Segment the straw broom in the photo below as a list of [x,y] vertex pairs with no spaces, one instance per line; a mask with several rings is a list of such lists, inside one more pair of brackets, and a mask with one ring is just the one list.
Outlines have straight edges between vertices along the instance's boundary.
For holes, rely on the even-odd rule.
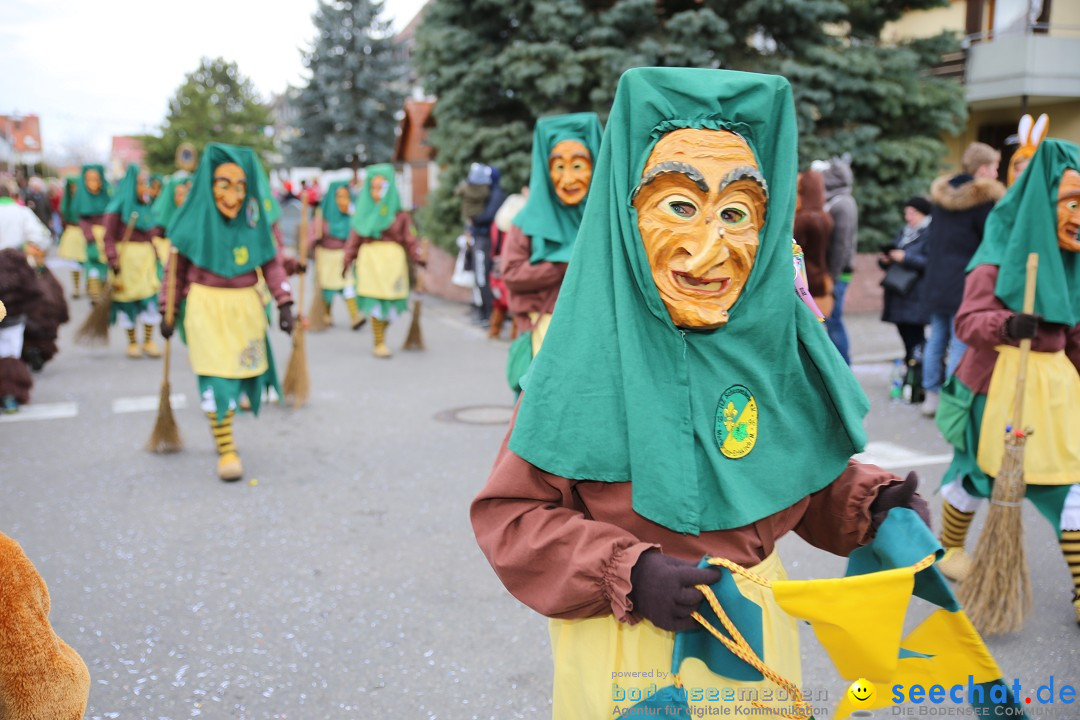
[[[990,510],[975,552],[971,575],[959,586],[957,594],[974,626],[985,636],[1020,631],[1032,603],[1029,569],[1025,554],[1021,513],[1026,486],[1023,474],[1024,447],[1031,430],[1022,430],[1025,381],[1032,340],[1023,338],[1020,343],[1020,357],[1011,428],[1006,435],[1002,464],[994,483]],[[1028,257],[1023,312],[1030,315],[1034,308],[1038,255],[1032,252]]]
[[[298,280],[298,292],[295,306],[297,314],[293,335],[293,349],[286,371],[282,387],[286,400],[295,408],[303,406],[309,397],[310,383],[305,343],[305,319],[302,311],[304,300],[305,274],[300,274]],[[308,202],[305,195],[302,201],[302,211],[300,222],[298,245],[298,255],[306,258],[307,244]]]
[[[150,452],[162,454],[179,452],[183,445],[171,406],[169,377],[171,337],[164,340],[163,380],[161,388],[157,418],[147,446]],[[166,324],[173,327],[175,317],[175,294],[178,250],[173,246],[170,253],[166,276],[166,301],[165,316]]]
[[[119,288],[115,276],[102,291],[99,299],[84,322],[76,332],[76,342],[82,344],[107,344],[113,292]],[[127,223],[121,242],[121,256],[132,235],[138,212],[132,212]]]
[[[328,328],[327,319],[328,309],[324,300],[318,269],[313,263],[308,263],[306,258],[302,257],[302,261],[306,264],[312,264],[313,269],[314,285],[313,295],[309,311],[309,330],[313,332],[322,332]],[[316,241],[321,240],[323,236],[322,227],[322,211],[320,207],[315,210],[314,216],[315,230],[317,237]],[[314,260],[315,251],[312,251],[312,259]]]
[[[420,351],[425,350],[420,324],[421,306],[421,297],[416,297],[413,303],[411,323],[402,350],[411,351]],[[424,291],[424,276],[422,271],[417,267],[416,278],[416,285],[414,290],[418,295]],[[421,254],[426,260],[427,252],[426,239],[421,246]]]

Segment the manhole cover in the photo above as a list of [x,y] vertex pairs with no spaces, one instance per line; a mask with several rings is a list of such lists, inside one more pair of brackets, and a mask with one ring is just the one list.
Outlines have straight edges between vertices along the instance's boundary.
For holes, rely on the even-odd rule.
[[513,414],[513,407],[507,406],[492,406],[484,405],[447,409],[436,414],[435,419],[440,421],[482,425],[489,425],[508,424]]

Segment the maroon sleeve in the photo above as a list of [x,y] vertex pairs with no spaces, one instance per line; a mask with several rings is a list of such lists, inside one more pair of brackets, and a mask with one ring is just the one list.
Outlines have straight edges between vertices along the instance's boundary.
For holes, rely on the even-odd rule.
[[530,264],[531,242],[529,237],[523,234],[518,226],[512,225],[506,240],[502,256],[502,277],[511,292],[525,293],[540,290],[561,284],[567,265],[563,263],[542,262],[535,264]]
[[[174,309],[178,308],[181,300],[186,297],[189,285],[188,271],[191,265],[190,260],[179,253],[175,253],[170,256],[169,264],[176,261],[176,284],[173,301]],[[159,307],[164,311],[168,302],[168,287],[169,267],[167,263],[165,274],[165,279],[159,293]]]
[[397,242],[404,247],[411,263],[416,264],[421,261],[420,245],[414,230],[412,219],[407,212],[401,211],[397,215],[392,225],[386,231],[381,239]]
[[1012,344],[1003,339],[1002,331],[1005,321],[1014,313],[1003,305],[995,296],[995,288],[999,269],[992,265],[981,265],[972,270],[966,277],[962,302],[955,319],[955,329],[957,337],[967,345],[981,349],[991,349],[1002,344]]
[[104,239],[105,253],[109,264],[116,264],[118,257],[117,243],[120,242],[125,228],[118,214],[112,213],[104,215],[104,220],[105,234]]
[[354,262],[358,254],[362,240],[355,230],[350,229],[345,247],[344,260],[344,267],[347,268]]
[[619,621],[636,622],[629,599],[631,570],[642,552],[658,545],[641,542],[632,534],[612,524],[589,519],[575,494],[573,481],[543,472],[509,450],[504,440],[486,486],[473,501],[470,515],[478,544],[505,587],[521,602],[548,617],[571,619],[583,618],[612,613]]
[[1080,371],[1080,325],[1076,325],[1066,331],[1066,340],[1065,353],[1079,373]]
[[88,218],[80,218],[78,225],[82,231],[87,243],[92,244],[96,242],[93,234],[93,224]]
[[901,478],[874,465],[864,464],[851,460],[843,473],[832,483],[810,496],[810,502],[795,530],[803,539],[816,547],[844,557],[872,539],[870,506],[876,498],[881,488],[902,482]]
[[281,255],[277,254],[270,260],[262,265],[262,271],[267,285],[276,303],[279,307],[284,304],[294,302],[291,293],[291,286],[288,280],[288,276],[282,262]]

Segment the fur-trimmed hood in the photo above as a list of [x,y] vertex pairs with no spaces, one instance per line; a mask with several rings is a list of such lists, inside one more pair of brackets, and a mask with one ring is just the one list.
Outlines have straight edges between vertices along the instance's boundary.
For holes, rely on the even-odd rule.
[[1003,197],[1006,191],[1005,187],[999,180],[984,178],[974,178],[968,175],[951,175],[938,177],[931,185],[930,193],[933,203],[943,209],[954,212],[961,212],[986,203],[995,203]]

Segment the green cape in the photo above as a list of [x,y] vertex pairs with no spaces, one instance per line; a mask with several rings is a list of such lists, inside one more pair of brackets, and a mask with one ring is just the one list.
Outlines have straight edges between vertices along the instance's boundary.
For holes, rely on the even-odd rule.
[[[401,208],[401,204],[396,183],[393,165],[387,163],[368,166],[365,171],[365,180],[361,191],[355,201],[355,206],[351,221],[351,227],[360,237],[379,238],[386,229],[390,227]],[[370,190],[372,179],[376,176],[385,177],[388,182],[384,195],[379,204],[373,201]]]
[[125,226],[132,212],[137,213],[135,228],[141,231],[149,231],[158,225],[153,210],[152,204],[142,202],[141,198],[137,197],[137,183],[140,170],[137,165],[131,164],[117,187],[113,197],[105,210],[105,214],[118,214]]
[[[691,534],[743,526],[788,507],[835,480],[866,441],[861,422],[870,404],[814,314],[795,294],[791,232],[796,194],[797,132],[791,88],[783,77],[707,69],[637,68],[622,75],[604,135],[581,228],[548,332],[527,379],[509,449],[540,469],[570,479],[632,483],[633,509],[639,514],[672,530]],[[726,325],[711,331],[683,331],[676,327],[656,290],[630,199],[654,143],[666,132],[683,127],[732,130],[752,147],[771,194],[756,263]],[[722,416],[728,402],[743,406],[749,394],[759,408],[756,429],[748,423],[726,431]],[[757,438],[751,450],[735,460],[720,453],[720,441],[730,433],[735,438]]]
[[1080,151],[1075,143],[1049,138],[1041,143],[1026,169],[993,209],[987,219],[982,242],[968,266],[969,271],[979,265],[987,264],[1000,267],[994,294],[1009,308],[1017,312],[1022,312],[1027,256],[1031,251],[1039,254],[1035,309],[1044,321],[1072,326],[1080,322],[1080,254],[1060,250],[1057,239],[1057,196],[1062,173],[1068,168],[1080,170]]
[[280,218],[282,212],[280,204],[278,200],[273,193],[270,184],[268,176],[260,164],[256,159],[256,164],[258,171],[257,176],[259,184],[259,195],[262,199],[263,212],[266,216],[268,224],[272,227]]
[[171,176],[164,184],[161,192],[153,204],[153,210],[159,226],[167,227],[178,210],[174,196],[175,190],[178,186],[191,183],[192,179],[189,174]]
[[574,206],[568,206],[557,197],[550,178],[549,157],[553,147],[562,140],[577,140],[583,143],[591,154],[594,168],[599,151],[602,131],[599,119],[595,113],[576,113],[541,118],[537,120],[533,136],[531,171],[528,202],[512,221],[532,240],[530,262],[534,264],[544,261],[565,263],[569,260],[585,208],[585,200]]
[[[276,245],[272,235],[270,221],[264,209],[265,197],[262,193],[269,187],[254,151],[248,147],[211,143],[206,146],[196,171],[186,200],[168,226],[166,234],[178,251],[198,266],[224,277],[233,277],[253,271],[276,256]],[[247,177],[247,195],[244,206],[235,219],[229,220],[219,212],[214,202],[212,184],[214,171],[219,165],[230,162],[239,165]]]
[[[79,188],[74,198],[72,212],[80,218],[104,214],[109,203],[112,190],[106,178],[104,166],[99,164],[89,164],[82,167],[79,178]],[[90,194],[85,185],[85,175],[90,170],[97,170],[101,179],[101,190],[95,195]]]
[[343,240],[348,238],[350,226],[350,216],[340,211],[336,201],[336,194],[339,188],[344,187],[348,189],[350,184],[346,181],[335,181],[330,184],[320,203],[323,219],[328,223],[328,236]]
[[69,176],[64,179],[64,189],[61,198],[59,210],[62,219],[65,224],[78,224],[79,217],[74,208],[74,199],[78,192],[80,187],[80,176]]

